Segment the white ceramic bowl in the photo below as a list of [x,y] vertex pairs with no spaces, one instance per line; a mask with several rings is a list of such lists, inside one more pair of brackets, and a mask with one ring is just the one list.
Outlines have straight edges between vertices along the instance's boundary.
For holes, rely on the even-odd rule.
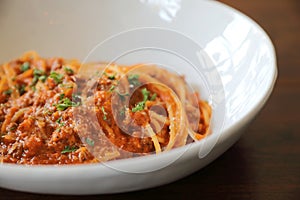
[[[141,0],[120,1],[116,0],[88,1],[45,1],[31,0],[25,1],[0,1],[0,22],[1,32],[0,41],[1,47],[0,62],[7,61],[20,55],[25,51],[33,49],[45,57],[58,56],[83,60],[101,60],[108,61],[123,53],[125,57],[120,57],[118,61],[126,63],[143,62],[161,62],[166,65],[174,65],[176,70],[186,75],[187,80],[191,79],[192,84],[198,85],[205,98],[211,101],[213,105],[213,113],[214,117],[212,134],[202,141],[158,155],[114,161],[102,164],[66,166],[22,166],[7,164],[0,164],[0,187],[22,191],[57,194],[89,194],[112,193],[137,190],[153,187],[168,183],[186,176],[200,169],[218,157],[237,141],[246,127],[262,108],[272,91],[277,74],[275,53],[273,45],[264,31],[253,21],[239,12],[227,6],[215,1]],[[200,71],[199,79],[191,78],[194,74],[192,70]],[[159,47],[170,50],[164,57],[164,50],[157,54]],[[186,58],[190,63],[177,66]],[[138,51],[137,47],[148,47]],[[126,55],[126,50],[134,50],[130,53]],[[190,68],[194,63],[197,68]]]

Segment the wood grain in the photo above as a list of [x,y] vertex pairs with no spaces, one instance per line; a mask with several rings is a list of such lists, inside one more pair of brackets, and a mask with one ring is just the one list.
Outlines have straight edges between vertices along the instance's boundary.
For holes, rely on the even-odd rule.
[[189,197],[195,199],[276,199],[281,200],[292,199],[299,200],[300,198],[300,86],[300,0],[295,0],[221,0],[225,3],[237,8],[251,17],[261,25],[271,37],[277,51],[279,74],[275,89],[269,101],[262,111],[248,129],[243,137],[229,150],[222,156],[205,168],[186,178],[168,185],[152,189],[129,193],[113,195],[104,195],[84,197],[40,195],[23,193],[0,189],[0,199],[18,199],[26,200],[43,199],[48,200],[53,199],[57,200],[78,199],[86,198],[91,199],[122,199],[126,198],[137,199],[149,198],[153,199],[159,197],[177,199]]

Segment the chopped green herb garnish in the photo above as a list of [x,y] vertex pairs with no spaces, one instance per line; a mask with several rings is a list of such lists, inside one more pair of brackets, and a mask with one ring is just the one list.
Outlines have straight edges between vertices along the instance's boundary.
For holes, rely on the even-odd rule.
[[[146,89],[148,88],[144,88],[141,90],[143,97],[143,101],[137,103],[135,107],[133,109],[132,107],[132,112],[142,111],[144,109],[146,102],[149,98],[150,92]],[[152,101],[152,99],[155,99],[157,95],[155,94],[157,93],[154,93],[151,98],[150,100]]]
[[69,75],[73,75],[74,73],[74,72],[71,68],[66,66],[65,68],[64,66],[64,71]]
[[30,67],[30,66],[29,62],[24,62],[21,66],[21,72],[23,72],[27,71]]
[[156,93],[155,93],[151,96],[150,101],[154,101],[156,99],[157,95]]
[[43,82],[45,82],[47,78],[47,76],[45,75],[43,75],[39,77],[39,81],[40,80]]
[[62,154],[74,152],[79,148],[75,146],[72,147],[68,146],[65,146],[64,150],[61,151]]
[[107,77],[111,80],[114,80],[115,79],[115,75],[111,75]]
[[105,71],[103,74],[109,78],[107,79],[114,80],[116,75],[117,74],[112,75],[108,75]]
[[65,96],[65,94],[63,93],[59,95],[60,100],[62,100]]
[[63,74],[60,74],[56,72],[52,71],[49,76],[49,77],[53,79],[56,84],[57,84],[61,83],[64,76]]
[[20,96],[24,94],[26,92],[25,87],[27,86],[23,85],[17,85],[16,88],[17,88],[20,95]]
[[146,102],[148,100],[150,93],[147,89],[148,88],[143,88],[141,91],[143,95],[143,102]]
[[32,82],[30,86],[34,86],[38,81],[39,76],[38,78],[38,76],[34,76],[32,80]]
[[13,92],[11,91],[13,90],[9,89],[5,91],[3,91],[3,94],[8,95],[9,95]]
[[31,88],[35,93],[36,90],[36,86],[34,85],[29,87],[31,87]]
[[107,114],[103,106],[101,108],[103,115],[103,120],[107,120]]
[[63,123],[62,121],[62,117],[59,117],[56,121],[59,125],[59,127],[61,127],[65,125],[64,121]]
[[33,78],[32,82],[30,86],[34,86],[38,81],[40,77],[44,76],[44,71],[38,69],[34,69],[33,74],[34,75]]
[[62,117],[59,117],[56,121],[59,125],[62,119]]
[[76,107],[80,105],[80,102],[74,102],[72,101],[68,98],[63,98],[65,99],[61,99],[57,104],[53,104],[55,107],[56,105],[57,110],[62,111],[63,111],[68,108],[71,107]]
[[140,84],[139,80],[137,79],[139,79],[139,75],[137,74],[130,74],[128,77],[128,79],[129,83],[135,86],[139,86]]
[[44,71],[38,69],[34,69],[33,74],[35,76],[40,76],[44,74]]
[[142,111],[143,110],[145,106],[145,102],[139,102],[139,104],[138,102],[134,108],[132,108],[132,112]]
[[117,86],[113,85],[112,85],[109,90],[111,93],[115,88]]
[[94,140],[90,139],[91,138],[86,138],[86,143],[90,146],[94,146],[94,142],[95,144]]

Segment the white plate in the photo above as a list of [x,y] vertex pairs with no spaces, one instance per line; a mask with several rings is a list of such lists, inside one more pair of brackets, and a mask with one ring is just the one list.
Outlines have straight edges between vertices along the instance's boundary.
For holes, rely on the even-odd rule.
[[[70,0],[60,1],[40,1],[36,0],[22,1],[0,1],[0,23],[1,31],[0,42],[1,46],[0,63],[17,57],[27,50],[34,50],[46,57],[59,56],[69,58],[76,58],[87,61],[91,60],[116,61],[122,63],[150,62],[159,63],[166,66],[173,66],[175,71],[185,75],[189,83],[198,87],[205,98],[213,104],[213,133],[203,141],[157,155],[114,161],[101,164],[68,166],[22,166],[7,164],[0,165],[0,187],[29,192],[59,194],[89,194],[112,193],[137,190],[158,186],[180,179],[200,169],[215,159],[224,152],[239,139],[244,129],[261,109],[267,100],[272,90],[277,76],[276,59],[273,45],[264,31],[253,21],[239,12],[227,6],[215,1],[141,0],[120,1],[116,0],[88,1],[74,1]],[[193,77],[198,73],[198,79]]]

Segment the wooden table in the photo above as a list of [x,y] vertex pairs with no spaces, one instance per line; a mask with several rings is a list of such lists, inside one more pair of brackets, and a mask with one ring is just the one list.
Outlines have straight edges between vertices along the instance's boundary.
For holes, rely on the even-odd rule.
[[69,199],[122,199],[126,198],[137,199],[149,198],[154,199],[158,197],[173,199],[191,197],[195,199],[260,199],[264,200],[271,199],[300,199],[300,93],[300,0],[221,0],[224,2],[246,13],[260,24],[270,36],[274,43],[277,51],[278,59],[279,77],[274,91],[269,101],[263,110],[238,142],[222,156],[205,168],[186,178],[168,185],[148,190],[123,194],[85,197],[57,196],[30,194],[0,189],[0,199],[28,199],[62,200]]

